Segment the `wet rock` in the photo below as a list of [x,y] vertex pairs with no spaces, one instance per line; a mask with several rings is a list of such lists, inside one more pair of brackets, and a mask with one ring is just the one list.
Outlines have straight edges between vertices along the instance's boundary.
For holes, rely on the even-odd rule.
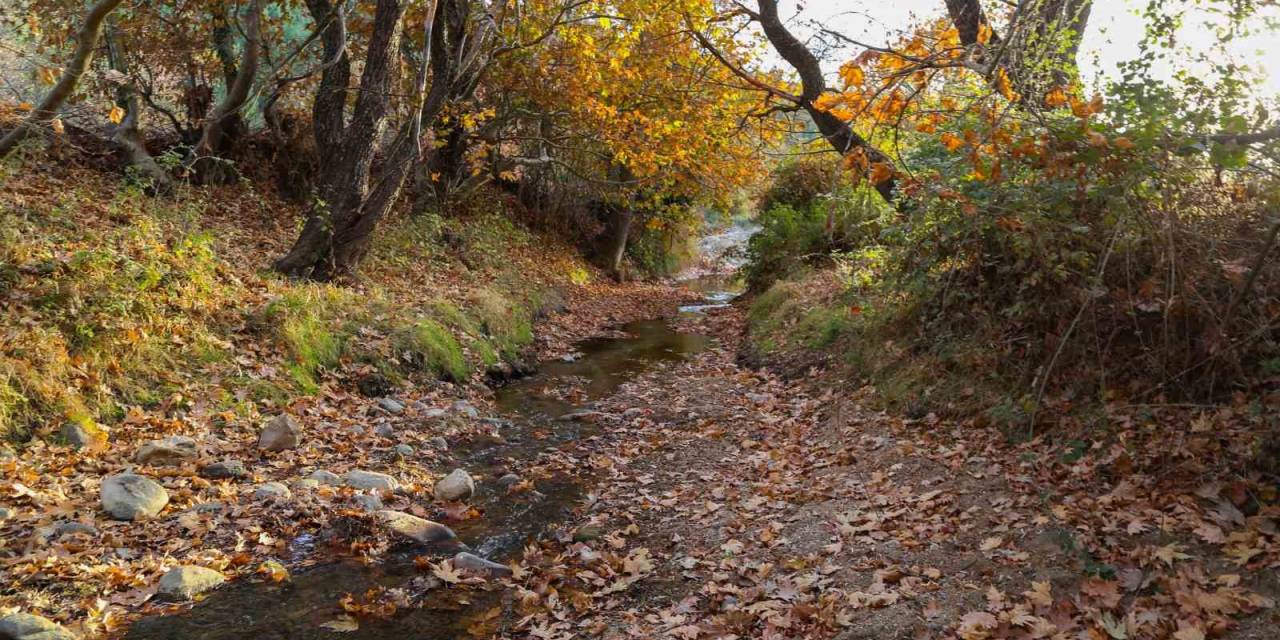
[[577,421],[593,423],[599,419],[603,414],[598,411],[587,409],[580,409],[561,415],[556,419],[560,421]]
[[408,539],[424,544],[433,544],[456,541],[456,534],[447,526],[399,511],[384,509],[376,512],[379,521],[389,530]]
[[301,428],[293,418],[286,414],[281,414],[267,422],[260,435],[259,448],[269,451],[283,451],[297,447],[301,438]]
[[500,428],[508,429],[513,427],[514,423],[509,420],[498,418],[487,417],[480,420],[482,423],[494,426]]
[[105,445],[107,438],[106,432],[92,422],[82,422],[68,421],[61,426],[59,433],[60,437],[69,445],[77,449],[93,449]]
[[503,382],[511,379],[513,375],[513,369],[509,363],[505,362],[499,362],[486,368],[485,374],[488,379],[494,382]]
[[197,456],[199,452],[197,442],[188,436],[171,436],[164,438],[150,441],[144,444],[136,453],[134,459],[138,464],[163,465],[174,465]]
[[453,403],[452,408],[453,412],[460,414],[473,419],[479,417],[479,412],[472,404],[464,400],[460,400]]
[[474,480],[469,473],[462,469],[456,469],[435,483],[434,494],[437,499],[444,501],[465,501],[473,495],[475,490]]
[[342,478],[336,474],[326,470],[319,469],[312,472],[308,477],[308,478],[325,485],[338,486],[342,484]]
[[580,359],[582,354],[576,352],[561,355],[560,359],[562,362],[571,363],[576,361]]
[[413,456],[414,452],[414,448],[412,446],[405,444],[397,444],[393,449],[393,454],[398,457],[403,458],[407,458]]
[[352,502],[360,509],[367,512],[373,512],[383,508],[382,500],[378,496],[369,494],[358,494],[352,497]]
[[521,481],[521,477],[513,473],[508,473],[498,479],[497,482],[501,487],[508,488],[517,484]]
[[286,500],[292,497],[292,493],[287,486],[279,482],[268,482],[257,486],[254,491],[253,498],[261,500],[265,499],[280,500]]
[[388,397],[384,397],[377,400],[378,407],[391,414],[398,414],[403,412],[405,408],[405,405],[396,399]]
[[437,436],[438,437],[434,437],[429,441],[434,448],[441,451],[448,451],[449,448],[447,440],[445,438]]
[[453,567],[465,572],[493,577],[504,577],[511,576],[513,572],[510,567],[488,560],[467,552],[461,552],[453,557]]
[[359,490],[366,490],[395,491],[400,485],[394,477],[383,473],[359,470],[353,470],[346,473],[343,478],[344,484]]
[[191,565],[174,567],[164,574],[159,581],[158,594],[172,600],[187,600],[197,595],[208,591],[224,583],[227,579],[219,572],[203,567]]
[[159,513],[168,503],[169,497],[164,487],[146,477],[130,473],[124,473],[104,478],[101,489],[101,501],[104,509],[114,518],[120,520],[132,520],[149,518]]
[[199,472],[199,476],[209,479],[231,479],[247,477],[250,473],[242,461],[232,459],[227,459],[207,465],[201,468]]
[[0,618],[0,639],[7,640],[75,640],[75,635],[55,622],[39,616],[21,613],[14,613]]

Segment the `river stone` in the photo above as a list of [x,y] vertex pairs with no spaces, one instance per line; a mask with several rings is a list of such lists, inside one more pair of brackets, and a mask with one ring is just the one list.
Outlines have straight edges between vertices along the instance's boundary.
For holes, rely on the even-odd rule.
[[243,462],[233,459],[227,459],[207,465],[200,469],[199,473],[202,477],[210,479],[230,479],[246,477],[250,474]]
[[137,452],[134,459],[138,464],[169,465],[180,463],[184,460],[196,457],[198,453],[198,447],[195,440],[186,436],[171,436],[164,438],[150,441],[143,445]]
[[309,478],[301,478],[292,482],[291,485],[294,490],[311,490],[318,489],[322,484],[316,480]]
[[45,618],[31,614],[19,613],[13,613],[0,619],[0,639],[5,640],[74,640],[74,634],[58,624]]
[[105,444],[107,440],[107,434],[93,422],[80,422],[68,421],[62,425],[59,432],[62,439],[75,449],[92,449]]
[[378,496],[370,494],[358,494],[352,497],[352,502],[360,509],[367,512],[375,512],[384,507],[382,501]]
[[338,475],[326,470],[318,469],[309,474],[308,478],[325,485],[337,486],[342,484],[342,480]]
[[508,473],[499,478],[496,483],[505,488],[509,488],[519,483],[522,479],[516,474],[512,473]]
[[286,414],[281,414],[267,422],[260,435],[259,448],[269,451],[281,451],[297,447],[301,437],[301,429],[297,422],[290,416]]
[[456,413],[461,414],[473,419],[479,417],[479,412],[472,404],[464,400],[458,400],[452,406],[452,410]]
[[469,473],[462,469],[455,469],[435,484],[434,493],[437,499],[444,501],[464,501],[470,498],[475,490],[474,480]]
[[268,482],[257,486],[254,491],[253,496],[256,499],[267,499],[286,500],[292,497],[292,493],[287,486],[279,482]]
[[510,567],[485,559],[467,552],[461,552],[453,557],[453,564],[456,569],[470,573],[495,577],[505,577],[510,576],[514,573]]
[[344,481],[346,485],[362,491],[372,489],[384,491],[393,491],[399,488],[399,482],[393,477],[383,473],[359,470],[352,470],[345,474]]
[[186,600],[220,585],[227,580],[220,572],[203,567],[191,565],[174,567],[164,574],[159,581],[158,594],[173,600]]
[[146,477],[130,473],[122,473],[107,478],[103,481],[101,489],[101,499],[103,507],[114,518],[120,520],[145,519],[156,515],[168,504],[169,497],[164,487]]
[[440,408],[427,408],[422,411],[420,417],[429,420],[438,419],[443,417],[447,414],[447,410]]
[[456,540],[456,535],[450,528],[442,524],[420,518],[407,513],[388,509],[376,511],[376,516],[388,530],[422,544],[431,544],[452,541]]
[[379,399],[377,402],[378,406],[385,411],[391,414],[398,414],[404,411],[406,405],[393,398],[385,397]]
[[411,456],[414,454],[414,450],[412,446],[405,444],[397,444],[393,449],[394,455],[401,458],[406,458]]
[[431,438],[430,442],[432,446],[441,451],[448,451],[449,448],[447,440],[442,437],[439,436]]
[[96,537],[99,532],[94,526],[82,522],[74,521],[67,521],[56,525],[42,528],[39,532],[40,536],[47,539],[52,538],[59,538],[70,535],[80,534],[92,537]]

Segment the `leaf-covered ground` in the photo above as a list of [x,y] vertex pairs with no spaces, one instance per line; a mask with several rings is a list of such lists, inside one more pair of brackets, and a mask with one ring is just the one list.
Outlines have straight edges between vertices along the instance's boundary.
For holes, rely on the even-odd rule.
[[606,434],[547,464],[592,469],[601,479],[577,521],[550,541],[528,548],[503,615],[475,627],[476,635],[547,638],[1152,638],[1274,638],[1276,567],[1280,559],[1274,488],[1250,483],[1222,463],[1235,459],[1239,418],[1228,408],[1184,435],[1153,417],[1065,455],[1051,454],[1046,439],[1011,445],[1003,435],[969,425],[898,418],[863,409],[856,392],[832,387],[819,376],[790,383],[735,365],[739,313],[731,311],[705,321],[686,321],[690,330],[710,331],[722,338],[718,347],[687,362],[653,369],[600,407]]

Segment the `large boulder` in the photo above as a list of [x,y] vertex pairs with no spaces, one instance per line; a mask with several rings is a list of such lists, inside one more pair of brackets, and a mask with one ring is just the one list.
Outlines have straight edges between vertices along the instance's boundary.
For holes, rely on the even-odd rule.
[[475,486],[472,476],[463,469],[456,469],[435,483],[434,494],[437,499],[444,501],[464,501],[468,499],[474,494]]
[[402,512],[388,509],[382,509],[375,514],[380,522],[389,530],[401,536],[422,544],[435,544],[456,542],[456,535],[448,526]]
[[281,414],[272,419],[264,426],[259,439],[259,448],[269,451],[282,451],[295,448],[299,445],[301,438],[301,428],[293,418],[286,414]]
[[30,614],[20,613],[14,613],[0,618],[0,640],[74,640],[76,636],[63,627],[54,622],[42,617]]
[[165,488],[150,479],[140,475],[129,473],[122,473],[104,479],[101,489],[101,501],[104,509],[114,518],[120,520],[132,520],[150,518],[159,513],[168,503],[169,497]]
[[159,581],[158,594],[172,600],[186,600],[217,587],[226,581],[222,573],[203,567],[191,565],[186,565],[173,568],[164,574]]
[[171,436],[164,438],[150,441],[144,444],[137,452],[134,459],[138,464],[163,465],[179,464],[188,459],[195,458],[199,452],[199,448],[195,440],[186,436]]
[[382,491],[393,491],[399,488],[399,483],[394,477],[383,473],[359,470],[351,470],[344,475],[344,483],[348,486],[363,491],[372,489]]

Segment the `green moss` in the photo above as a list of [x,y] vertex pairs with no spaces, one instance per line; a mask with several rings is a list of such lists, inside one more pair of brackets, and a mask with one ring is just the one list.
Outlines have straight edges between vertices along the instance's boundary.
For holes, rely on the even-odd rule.
[[416,323],[407,334],[407,347],[423,369],[427,370],[443,378],[455,381],[464,381],[468,376],[468,368],[460,344],[453,334],[443,325],[433,320],[425,319]]
[[471,296],[473,314],[479,319],[482,329],[501,356],[511,358],[518,356],[522,347],[533,341],[532,315],[526,307],[513,301],[508,297],[492,289],[482,289]]

